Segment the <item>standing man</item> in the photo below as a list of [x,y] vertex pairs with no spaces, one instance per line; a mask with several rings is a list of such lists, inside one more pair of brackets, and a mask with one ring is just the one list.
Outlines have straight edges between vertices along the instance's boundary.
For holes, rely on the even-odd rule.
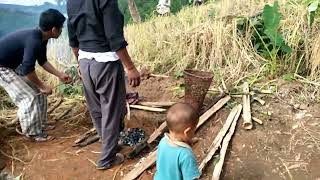
[[124,38],[123,28],[124,24],[123,16],[119,9],[117,0],[68,0],[67,4],[68,20],[68,28],[70,44],[79,63],[81,75],[84,86],[85,95],[90,114],[97,132],[101,139],[102,143],[102,153],[100,159],[97,164],[97,169],[101,170],[108,169],[124,161],[124,156],[117,152],[117,144],[120,132],[123,129],[122,122],[126,113],[126,93],[123,64],[126,68],[128,74],[129,84],[134,87],[140,85],[140,75],[130,57],[126,49],[127,43]]
[[[23,134],[27,137],[35,141],[40,142],[51,140],[54,138],[48,135],[43,131],[49,128],[47,122],[47,95],[52,94],[52,88],[48,86],[42,81],[38,77],[35,71],[35,66],[36,60],[43,69],[59,78],[62,82],[67,83],[72,79],[66,74],[57,70],[47,61],[46,52],[47,41],[51,38],[58,38],[61,33],[65,19],[65,18],[58,10],[50,9],[40,14],[39,26],[38,28],[23,30],[10,34],[0,39],[0,86],[4,88],[18,108],[18,116]],[[14,71],[19,65],[19,75]]]

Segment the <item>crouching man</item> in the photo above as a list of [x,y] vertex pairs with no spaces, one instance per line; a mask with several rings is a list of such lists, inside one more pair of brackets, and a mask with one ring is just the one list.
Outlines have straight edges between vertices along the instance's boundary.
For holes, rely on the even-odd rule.
[[[35,71],[35,65],[36,61],[44,70],[57,77],[64,83],[69,83],[72,79],[66,74],[55,69],[47,60],[46,53],[46,48],[49,38],[58,38],[61,34],[65,18],[58,10],[50,9],[40,14],[39,27],[33,29],[21,30],[8,35],[0,39],[0,86],[4,88],[18,108],[18,116],[22,131],[24,135],[32,140],[39,142],[48,141],[54,139],[53,137],[49,136],[44,131],[54,127],[47,124],[47,95],[52,94],[52,88],[39,79]],[[15,70],[19,66],[19,74],[17,74]]]

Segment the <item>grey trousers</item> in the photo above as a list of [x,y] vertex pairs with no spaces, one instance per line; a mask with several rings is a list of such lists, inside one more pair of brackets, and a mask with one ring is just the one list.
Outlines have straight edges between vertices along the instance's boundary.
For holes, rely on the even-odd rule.
[[102,152],[98,165],[102,166],[109,165],[115,157],[117,150],[117,146],[120,132],[123,127],[123,120],[126,113],[126,94],[123,65],[120,60],[113,62],[102,63],[89,59],[80,59],[80,69],[84,86],[84,90],[87,104],[93,123],[102,142]]

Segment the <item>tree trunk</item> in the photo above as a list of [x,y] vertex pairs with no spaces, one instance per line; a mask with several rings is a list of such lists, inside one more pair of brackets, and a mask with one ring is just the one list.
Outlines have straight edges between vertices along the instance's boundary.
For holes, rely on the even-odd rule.
[[141,18],[135,2],[135,0],[128,0],[128,7],[132,18],[135,23],[141,22]]

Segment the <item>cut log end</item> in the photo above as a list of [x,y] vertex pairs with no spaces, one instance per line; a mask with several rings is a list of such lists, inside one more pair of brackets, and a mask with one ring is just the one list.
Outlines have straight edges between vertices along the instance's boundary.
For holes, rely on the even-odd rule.
[[248,122],[244,122],[243,125],[244,129],[249,130],[251,130],[253,128],[253,124]]

